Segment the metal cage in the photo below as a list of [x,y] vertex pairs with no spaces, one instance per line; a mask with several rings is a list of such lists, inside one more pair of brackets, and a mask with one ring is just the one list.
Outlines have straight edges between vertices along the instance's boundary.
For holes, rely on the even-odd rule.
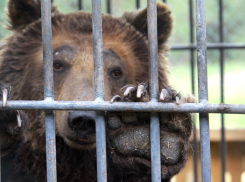
[[[47,170],[47,182],[53,182],[57,181],[56,161],[56,150],[55,133],[54,110],[94,110],[97,112],[96,121],[96,141],[97,163],[97,178],[99,182],[107,182],[106,152],[106,144],[105,121],[102,111],[143,111],[151,112],[151,121],[150,125],[152,178],[152,182],[161,182],[160,136],[158,112],[186,112],[199,113],[200,121],[201,155],[202,182],[211,182],[211,166],[210,151],[209,120],[208,113],[222,113],[222,123],[224,123],[223,117],[223,113],[245,114],[245,105],[219,104],[211,104],[208,102],[207,83],[207,59],[206,52],[207,48],[220,50],[221,80],[222,93],[221,102],[223,103],[223,79],[224,74],[223,69],[224,53],[224,49],[230,49],[245,48],[245,44],[223,44],[223,9],[222,0],[219,0],[220,24],[220,43],[206,45],[205,0],[196,0],[196,20],[197,44],[194,46],[194,37],[193,28],[191,28],[190,39],[190,44],[186,45],[174,45],[171,50],[189,50],[191,55],[192,85],[192,92],[194,92],[194,50],[197,49],[198,69],[198,85],[199,103],[177,105],[173,103],[160,103],[157,101],[158,93],[158,54],[156,20],[156,0],[149,0],[147,5],[148,11],[147,19],[148,21],[149,55],[149,73],[151,101],[147,103],[117,103],[111,104],[108,102],[104,101],[103,58],[102,52],[103,48],[101,10],[101,0],[93,0],[92,3],[94,58],[95,87],[96,99],[93,101],[54,101],[53,84],[52,36],[51,25],[51,0],[41,0],[42,8],[43,53],[44,57],[43,63],[44,75],[44,91],[45,99],[42,101],[8,101],[7,105],[4,109],[15,109],[27,110],[32,109],[45,110],[46,136]],[[223,167],[223,180],[224,182],[225,164],[225,153],[224,124],[222,124],[222,137],[223,151],[222,155]],[[193,0],[189,0],[190,14],[190,28],[193,24]],[[111,13],[111,5],[110,0],[107,0],[107,12]],[[197,180],[197,166],[195,162],[195,182]],[[82,9],[82,1],[78,0],[79,9]],[[136,7],[139,7],[140,0],[136,0]],[[194,154],[195,161],[197,161],[197,156]]]

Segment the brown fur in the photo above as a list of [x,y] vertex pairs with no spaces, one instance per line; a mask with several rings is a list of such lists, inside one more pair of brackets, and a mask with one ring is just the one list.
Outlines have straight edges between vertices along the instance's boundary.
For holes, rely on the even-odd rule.
[[[40,2],[21,0],[22,1],[12,0],[9,4],[9,29],[16,32],[6,39],[0,53],[1,66],[0,71],[0,82],[13,86],[13,100],[43,100],[42,39],[40,13]],[[94,85],[92,33],[92,17],[90,13],[80,12],[71,13],[66,15],[60,13],[56,8],[52,6],[52,24],[54,64],[58,61],[62,61],[63,68],[54,71],[54,88],[55,100],[72,100],[89,101],[94,100]],[[102,15],[103,46],[105,65],[105,100],[110,100],[113,95],[121,94],[121,88],[127,84],[148,83],[148,48],[146,18],[146,9],[136,13],[125,13],[121,18],[115,18],[108,15]],[[67,123],[68,111],[55,111],[56,125],[57,153],[58,181],[96,181],[96,173],[95,140],[92,136],[88,140],[92,143],[84,147],[68,139],[75,132],[68,128]],[[15,152],[17,164],[16,175],[18,179],[18,170],[24,170],[25,175],[31,176],[30,181],[46,181],[44,111],[26,111],[24,115],[28,118],[22,132],[19,136],[19,143]],[[150,164],[149,159],[135,156],[124,156],[114,151],[110,143],[111,140],[107,138],[108,142],[108,181],[149,181],[150,175]],[[177,164],[170,166],[162,164],[162,171],[163,181],[167,181],[185,165],[191,127],[189,115],[176,114],[174,118],[167,114],[161,114],[161,134],[177,137],[181,145],[180,149],[182,153]],[[171,33],[172,25],[171,13],[166,5],[159,3],[157,7],[158,13],[159,75],[159,90],[169,86],[167,58],[165,56],[167,49],[166,42]],[[109,136],[113,136],[119,133],[124,134],[136,127],[130,125],[115,131],[107,131]],[[123,74],[122,78],[112,78],[110,70],[113,66],[121,67]],[[176,93],[172,93],[168,101],[173,102]],[[148,96],[142,101],[149,101]]]

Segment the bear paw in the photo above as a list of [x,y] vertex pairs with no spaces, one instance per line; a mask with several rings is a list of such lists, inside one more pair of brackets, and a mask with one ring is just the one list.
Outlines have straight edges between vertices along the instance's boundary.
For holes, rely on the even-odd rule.
[[[137,176],[141,176],[143,181],[149,181],[151,177],[150,159],[151,155],[150,150],[150,113],[146,112],[108,112],[106,117],[107,125],[107,133],[109,140],[108,144],[110,148],[112,161],[120,167],[120,169],[131,169],[124,171],[129,171]],[[160,138],[161,152],[162,178],[164,182],[170,180],[172,176],[178,173],[184,166],[186,162],[189,145],[189,139],[192,126],[191,115],[187,113],[162,113],[159,114],[160,122],[160,130],[161,140]],[[130,85],[123,88],[122,91],[122,96],[114,96],[111,101],[112,102],[118,101],[123,102],[146,102],[150,100],[148,86],[144,84],[140,84],[137,86]],[[162,90],[159,97],[159,101],[166,102],[173,102],[177,104],[188,103],[194,103],[195,99],[191,94],[184,97],[180,97],[175,90],[171,90],[167,88]],[[122,175],[127,176],[127,173]]]

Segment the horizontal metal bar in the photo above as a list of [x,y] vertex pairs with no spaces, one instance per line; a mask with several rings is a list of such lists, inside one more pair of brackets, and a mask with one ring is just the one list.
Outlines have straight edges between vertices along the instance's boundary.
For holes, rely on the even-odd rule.
[[[245,44],[243,43],[208,43],[207,45],[207,49],[243,49],[245,48]],[[171,50],[183,50],[196,49],[196,44],[174,44],[171,46]],[[0,43],[0,47],[4,45]]]
[[[243,43],[210,43],[208,44],[207,45],[207,49],[243,49],[245,48],[245,44]],[[171,50],[183,50],[196,49],[196,44],[175,44],[171,46]]]
[[[112,104],[106,101],[47,101],[7,101],[7,106],[3,108],[7,110],[13,109],[30,110],[84,110],[107,111],[135,111],[154,112],[152,111],[159,112],[181,112],[204,113],[222,113],[241,114],[245,114],[245,105],[233,104],[221,104],[199,103],[188,103],[177,105],[174,103],[149,102],[137,102],[133,103],[123,102],[116,102]],[[0,101],[0,109],[2,109],[2,101]]]

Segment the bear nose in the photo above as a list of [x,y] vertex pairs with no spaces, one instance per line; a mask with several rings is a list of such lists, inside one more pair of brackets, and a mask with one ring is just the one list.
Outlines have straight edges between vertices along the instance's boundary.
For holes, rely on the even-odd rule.
[[69,128],[76,132],[77,135],[81,135],[81,137],[84,136],[88,135],[95,134],[95,119],[96,113],[93,111],[69,111],[68,114],[68,120],[67,120]]

